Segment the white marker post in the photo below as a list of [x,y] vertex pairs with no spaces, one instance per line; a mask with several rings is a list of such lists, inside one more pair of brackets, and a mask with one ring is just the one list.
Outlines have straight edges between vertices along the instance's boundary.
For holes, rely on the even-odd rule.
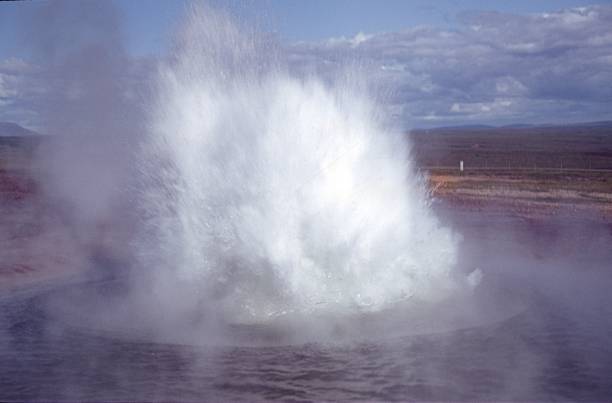
[[463,174],[464,168],[464,161],[462,160],[460,160],[459,166],[460,174]]

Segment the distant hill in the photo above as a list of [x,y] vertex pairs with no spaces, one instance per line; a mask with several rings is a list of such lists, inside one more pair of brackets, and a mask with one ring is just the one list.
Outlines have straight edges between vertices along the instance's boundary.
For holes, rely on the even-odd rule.
[[[476,130],[484,130],[496,128],[496,126],[480,124],[481,125],[475,124],[471,125],[466,125],[448,126],[434,127],[424,130],[438,130],[453,131]],[[420,129],[415,129],[418,130]]]
[[561,124],[531,124],[519,123],[501,126],[474,125],[454,126],[434,127],[423,129],[415,128],[410,131],[414,134],[425,134],[429,133],[446,134],[489,133],[491,134],[530,133],[572,133],[597,131],[601,132],[605,131],[608,132],[612,131],[612,120],[604,120],[606,121],[573,123]]
[[531,124],[527,124],[517,123],[518,124],[513,124],[501,126],[501,128],[531,128],[535,126],[536,125]]
[[39,135],[39,133],[25,128],[15,123],[11,122],[0,122],[0,137],[16,137],[31,136],[35,136]]
[[565,125],[571,127],[575,126],[588,127],[603,127],[612,128],[612,121],[597,121],[593,122],[587,122],[571,124]]

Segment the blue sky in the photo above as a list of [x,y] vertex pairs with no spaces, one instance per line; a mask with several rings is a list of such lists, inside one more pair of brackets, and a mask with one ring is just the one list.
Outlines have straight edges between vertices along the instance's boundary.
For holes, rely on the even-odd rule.
[[[441,0],[437,1],[407,0],[366,1],[362,0],[285,0],[233,1],[211,0],[214,5],[227,9],[239,19],[256,26],[262,31],[274,34],[297,70],[305,65],[323,75],[352,57],[371,66],[370,76],[390,94],[387,105],[393,116],[405,126],[426,126],[485,123],[496,124],[566,122],[612,119],[612,1],[550,0],[526,1]],[[180,0],[114,0],[113,4],[106,2],[26,2],[0,3],[0,120],[11,120],[32,127],[39,127],[38,109],[49,95],[50,66],[80,46],[88,46],[97,40],[123,49],[133,65],[145,69],[167,53],[172,34],[188,2]],[[40,16],[40,8],[47,14]]]
[[[280,39],[285,42],[322,40],[330,37],[353,36],[360,32],[367,33],[377,33],[399,31],[416,26],[425,25],[452,28],[457,27],[463,13],[477,11],[494,11],[518,14],[538,13],[595,4],[612,4],[612,1],[566,0],[524,0],[502,1],[468,0],[439,0],[435,1],[411,0],[273,0],[230,1],[215,0],[210,2],[231,9],[233,13],[261,25],[265,30],[277,33]],[[128,50],[136,56],[162,53],[168,45],[168,38],[189,1],[183,0],[113,0],[121,14]],[[19,27],[19,15],[28,9],[35,9],[41,1],[29,2],[10,2],[0,4],[0,58],[20,55],[20,46],[12,39]]]
[[[322,40],[330,37],[353,36],[359,33],[377,33],[399,31],[412,27],[422,25],[453,28],[458,26],[458,22],[462,14],[471,11],[497,11],[517,14],[538,13],[566,8],[585,6],[604,2],[595,2],[587,0],[524,0],[502,1],[470,0],[439,0],[435,1],[411,0],[260,0],[256,1],[214,1],[221,6],[230,8],[234,14],[240,15],[263,26],[265,30],[277,33],[281,40],[285,42]],[[154,1],[148,0],[116,0],[117,5],[122,11],[125,19],[130,50],[136,54],[156,53],[162,51],[167,44],[168,35],[188,2],[183,0]]]

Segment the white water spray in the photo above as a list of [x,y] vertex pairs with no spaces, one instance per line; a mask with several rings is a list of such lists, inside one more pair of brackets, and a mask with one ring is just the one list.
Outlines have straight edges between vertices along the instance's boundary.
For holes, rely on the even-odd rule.
[[261,320],[282,314],[315,312],[376,311],[402,300],[434,300],[444,298],[456,285],[450,273],[456,261],[456,242],[450,229],[442,227],[429,208],[426,191],[408,159],[406,140],[383,130],[381,115],[362,90],[343,81],[329,85],[315,78],[299,78],[285,72],[275,53],[254,35],[242,32],[230,18],[208,8],[195,8],[179,36],[174,59],[160,69],[158,97],[151,113],[151,135],[141,154],[140,168],[144,179],[142,204],[146,225],[139,243],[140,263],[151,275],[152,292],[158,300],[178,310],[211,309],[235,320]]

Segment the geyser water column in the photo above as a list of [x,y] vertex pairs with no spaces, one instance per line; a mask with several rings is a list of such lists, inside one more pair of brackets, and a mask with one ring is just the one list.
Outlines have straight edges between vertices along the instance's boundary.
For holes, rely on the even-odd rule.
[[376,311],[403,300],[417,301],[442,299],[458,285],[451,274],[456,258],[456,241],[452,231],[441,226],[429,208],[426,190],[408,157],[406,139],[385,131],[383,115],[360,88],[343,79],[329,85],[314,77],[294,77],[283,66],[281,53],[250,31],[242,31],[231,18],[219,11],[198,7],[192,9],[176,40],[174,57],[160,67],[157,97],[151,110],[150,135],[139,157],[143,188],[141,202],[144,224],[139,243],[139,265],[147,275],[152,297],[171,315],[204,309],[212,311],[231,321],[261,321],[281,314],[321,312]]

